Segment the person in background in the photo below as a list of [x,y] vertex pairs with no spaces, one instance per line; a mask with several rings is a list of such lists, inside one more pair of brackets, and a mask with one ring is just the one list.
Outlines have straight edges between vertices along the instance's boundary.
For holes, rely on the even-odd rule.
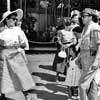
[[24,37],[24,32],[18,27],[20,26],[16,26],[16,22],[17,20],[21,20],[23,16],[23,11],[20,9],[18,9],[14,11],[7,11],[3,14],[2,19],[0,22],[0,23],[4,23],[5,28],[0,34],[0,70],[0,86],[1,100],[7,100],[7,96],[6,98],[5,94],[14,92],[18,91],[22,91],[26,98],[26,100],[28,99],[27,97],[29,94],[29,90],[33,88],[35,86],[35,82],[32,77],[27,67],[27,65],[26,61],[23,56],[22,52],[20,51],[21,47],[23,49],[27,48],[27,44]]
[[80,12],[77,10],[73,10],[71,13],[71,21],[72,21],[71,25],[72,29],[78,26],[80,26]]
[[37,41],[37,24],[38,20],[34,17],[33,18],[29,17],[28,26],[28,31],[29,37],[27,38],[31,41]]
[[[61,48],[61,44],[60,46],[58,42],[56,43],[57,49],[57,53],[56,51],[55,57],[53,63],[53,68],[51,68],[55,71],[56,71],[57,65],[58,62],[59,64],[62,60],[62,59],[58,57],[58,54]],[[58,41],[57,36],[59,31],[63,29],[64,29],[64,25],[62,24],[56,27],[56,41]]]
[[61,62],[59,63],[57,63],[57,69],[56,80],[58,83],[59,79],[59,75],[60,73],[64,73],[65,67],[65,65],[66,67],[68,62],[69,56],[69,51],[68,47],[69,49],[71,45],[76,44],[76,38],[71,30],[71,19],[67,19],[64,23],[64,27],[66,28],[63,29],[58,31],[58,37],[57,35],[58,41],[59,46],[60,44],[60,50],[64,49],[66,53],[67,57],[65,58],[61,58]]
[[51,42],[55,42],[57,37],[57,30],[55,25],[52,25],[51,28],[50,34]]
[[78,63],[79,61],[81,65],[80,66],[82,69],[81,77],[79,81],[80,98],[80,100],[98,100],[97,85],[94,79],[95,76],[100,65],[100,27],[97,23],[98,19],[96,14],[94,10],[90,8],[85,8],[82,12],[82,18],[83,24],[86,26],[84,26],[81,38],[80,51],[80,56],[79,54],[77,61],[78,59]]
[[18,20],[17,20],[15,24],[16,27],[19,32],[20,34],[21,32],[22,37],[23,37],[26,44],[26,47],[23,49],[28,50],[29,50],[29,47],[28,40],[22,28],[21,29],[22,25],[22,19]]
[[76,10],[72,10],[71,13],[71,17],[74,15],[78,15],[76,16],[80,17],[80,11],[75,9]]
[[79,27],[78,26],[83,28],[84,27],[81,16],[81,12],[77,10],[73,10],[71,14],[71,18],[72,24],[71,22],[72,31],[75,27]]

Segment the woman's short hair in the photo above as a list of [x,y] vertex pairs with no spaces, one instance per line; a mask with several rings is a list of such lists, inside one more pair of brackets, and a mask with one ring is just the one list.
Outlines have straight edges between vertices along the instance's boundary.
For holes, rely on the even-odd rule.
[[98,11],[90,8],[86,8],[82,11],[82,15],[85,15],[92,16],[92,20],[96,23],[98,22]]
[[93,22],[97,23],[99,19],[98,18],[96,15],[92,15],[92,18]]

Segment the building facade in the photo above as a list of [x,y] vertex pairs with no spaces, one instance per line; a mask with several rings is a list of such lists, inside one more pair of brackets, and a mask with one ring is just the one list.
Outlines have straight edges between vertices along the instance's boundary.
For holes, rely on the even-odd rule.
[[[57,18],[68,17],[70,16],[70,12],[75,9],[82,11],[84,8],[88,7],[100,10],[100,0],[10,0],[10,8],[11,10],[15,10],[15,9],[19,8],[23,9],[24,13],[24,21],[29,18],[30,19],[30,17],[36,18],[37,22],[36,20],[35,27],[36,27],[35,30],[37,32],[36,34],[36,38],[39,40],[41,36],[45,34],[42,33],[46,33],[48,30],[49,26],[56,25],[57,25]],[[7,0],[1,0],[0,3],[0,14],[1,14],[7,10]],[[28,21],[32,22],[30,20]],[[62,4],[61,6],[59,5]],[[1,15],[0,17],[1,19]]]

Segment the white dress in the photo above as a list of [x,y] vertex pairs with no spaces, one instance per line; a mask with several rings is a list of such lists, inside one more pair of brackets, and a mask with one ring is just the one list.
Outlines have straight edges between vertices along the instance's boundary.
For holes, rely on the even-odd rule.
[[27,67],[27,63],[25,58],[24,57],[26,56],[24,51],[25,50],[21,51],[18,50],[23,43],[25,43],[27,48],[28,48],[28,44],[27,39],[24,34],[22,30],[20,28],[16,27],[9,29],[8,28],[4,30],[4,31],[0,33],[0,92],[3,93],[8,93],[17,91],[28,90],[34,87],[32,86],[35,86],[35,83]]

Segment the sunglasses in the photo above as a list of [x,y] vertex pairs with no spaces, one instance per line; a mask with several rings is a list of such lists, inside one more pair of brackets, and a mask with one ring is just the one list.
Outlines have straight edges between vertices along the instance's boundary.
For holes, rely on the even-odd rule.
[[92,15],[86,14],[88,15],[82,15],[82,18],[88,17]]
[[17,18],[10,18],[14,20],[12,21],[17,21]]
[[13,21],[17,21],[17,18],[16,17],[12,17],[7,19],[12,19]]

